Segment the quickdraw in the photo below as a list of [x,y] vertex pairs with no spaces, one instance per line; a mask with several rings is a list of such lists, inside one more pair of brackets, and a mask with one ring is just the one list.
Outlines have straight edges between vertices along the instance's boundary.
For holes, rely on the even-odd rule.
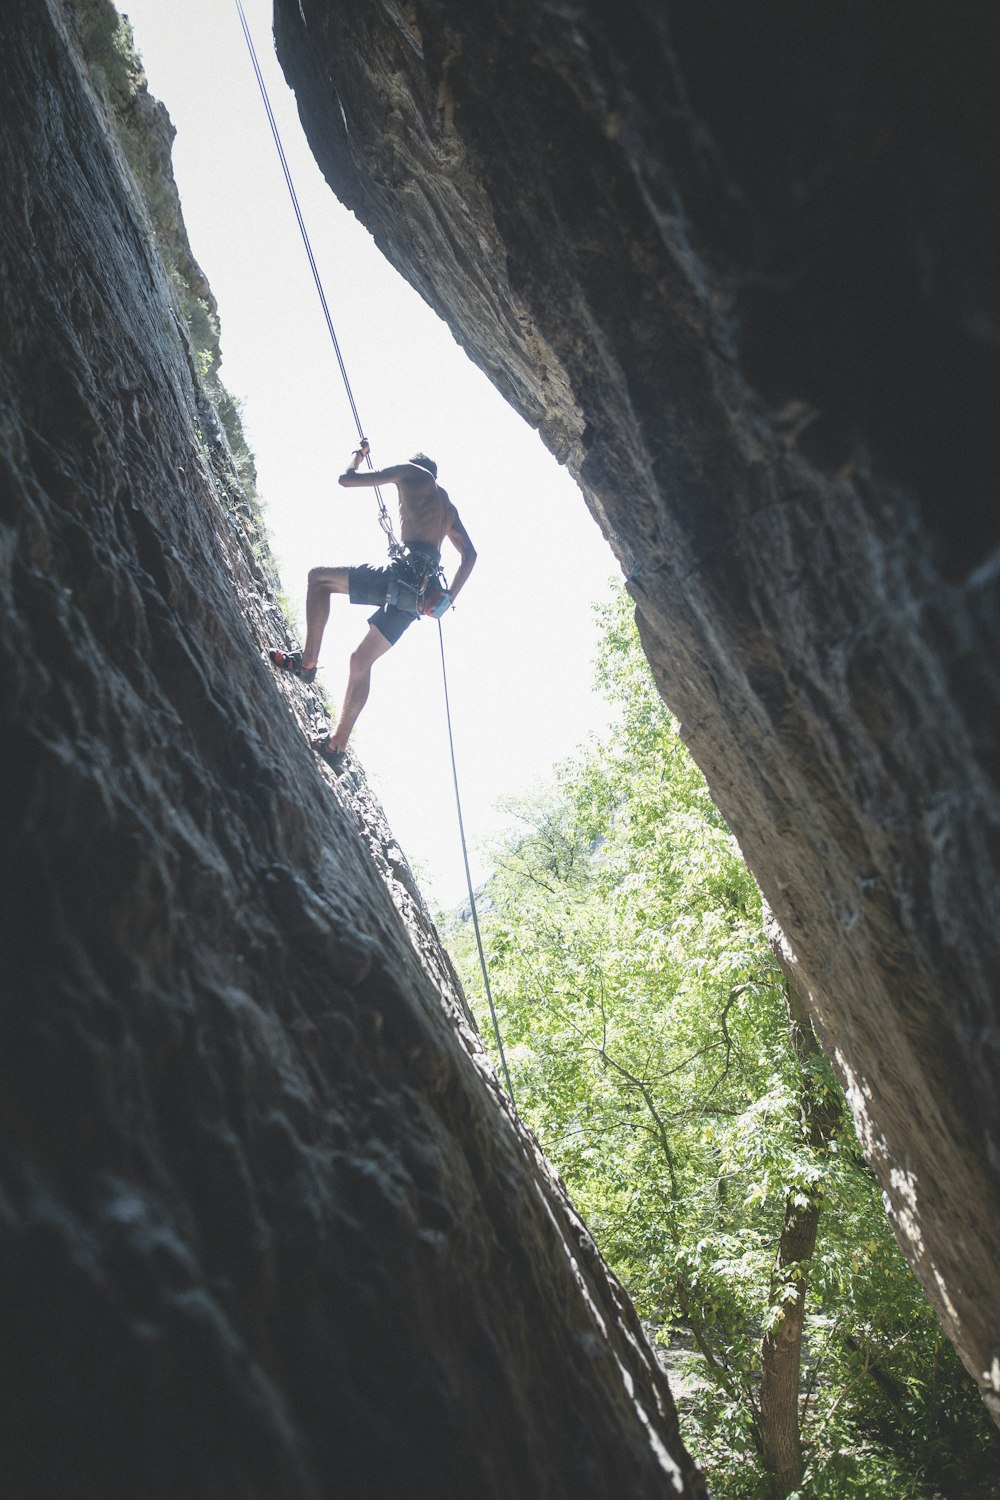
[[[389,555],[393,562],[398,562],[406,559],[406,547],[398,541],[393,528],[391,518],[382,496],[380,488],[377,484],[374,489],[379,511],[379,523],[387,538]],[[373,468],[370,452],[365,451],[369,469]]]

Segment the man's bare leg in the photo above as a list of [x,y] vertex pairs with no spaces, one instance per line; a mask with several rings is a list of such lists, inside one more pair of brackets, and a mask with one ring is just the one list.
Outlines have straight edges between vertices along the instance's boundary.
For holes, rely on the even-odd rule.
[[307,633],[302,655],[302,666],[305,671],[317,666],[324,632],[330,614],[330,596],[335,593],[346,594],[349,590],[349,568],[314,568],[308,574],[306,606],[306,617]]
[[357,719],[369,696],[372,665],[376,660],[390,650],[392,645],[375,626],[369,626],[368,633],[351,656],[347,688],[339,720],[327,743],[328,750],[344,750]]

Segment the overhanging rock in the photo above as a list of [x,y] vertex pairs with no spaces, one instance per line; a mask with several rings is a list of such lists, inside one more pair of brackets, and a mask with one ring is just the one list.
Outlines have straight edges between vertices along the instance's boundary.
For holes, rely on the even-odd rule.
[[4,1350],[0,1432],[4,1492],[31,1500],[65,1497],[461,1497],[704,1496],[704,1487],[680,1443],[668,1388],[631,1309],[543,1161],[503,1107],[450,970],[400,857],[357,775],[336,788],[305,744],[304,720],[319,708],[296,686],[285,699],[262,655],[282,626],[260,547],[135,188],[67,29],[104,34],[105,0],[9,0],[0,14],[0,673],[1,812],[7,880],[0,916],[5,987],[0,1055],[0,1319]]
[[334,189],[575,476],[625,571],[654,672],[787,937],[790,969],[838,1066],[904,1248],[996,1418],[1000,1413],[1000,1149],[998,666],[1000,295],[997,192],[1000,100],[993,75],[1000,13],[991,3],[961,7],[734,6],[709,0],[466,4],[461,0],[275,0],[277,46],[315,154]]

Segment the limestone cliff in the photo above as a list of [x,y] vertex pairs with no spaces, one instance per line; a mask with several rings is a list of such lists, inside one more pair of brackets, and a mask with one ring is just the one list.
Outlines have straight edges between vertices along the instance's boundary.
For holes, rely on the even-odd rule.
[[998,13],[996,5],[725,3],[720,0],[500,0],[486,7],[445,0],[275,0],[277,47],[315,153],[334,188],[512,402],[571,467],[626,573],[653,670],[786,935],[786,961],[838,1066],[904,1248],[994,1414],[1000,1418],[1000,1146],[998,667],[1000,316]]
[[[302,729],[323,710],[303,688],[277,685],[262,652],[282,629],[257,516],[237,481],[231,447],[199,377],[210,371],[212,306],[170,212],[150,222],[122,150],[169,210],[164,118],[134,77],[119,89],[99,60],[115,29],[99,1],[9,0],[0,13],[0,678],[5,895],[0,911],[4,981],[0,1087],[0,1326],[3,1344],[0,1455],[3,1494],[25,1500],[65,1497],[463,1497],[700,1496],[705,1490],[678,1440],[670,1393],[626,1300],[533,1144],[507,1112],[409,873],[357,771],[336,786],[308,749]],[[199,336],[157,251],[155,235],[207,320]],[[88,78],[75,38],[97,48]]]

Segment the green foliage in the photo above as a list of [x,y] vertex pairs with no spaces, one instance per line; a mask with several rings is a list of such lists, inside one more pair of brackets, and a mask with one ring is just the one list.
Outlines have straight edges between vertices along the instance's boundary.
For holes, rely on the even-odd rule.
[[255,462],[243,430],[240,404],[217,374],[221,360],[219,319],[210,289],[192,255],[169,162],[172,128],[164,110],[148,94],[147,83],[130,24],[109,0],[72,0],[71,14],[92,83],[107,105],[109,119],[144,202],[151,235],[171,288],[174,316],[185,335],[192,377],[212,405],[227,442],[218,450],[200,433],[204,461],[233,520],[244,533],[251,552],[272,589],[279,587],[259,492]]
[[145,77],[134,45],[131,27],[126,17],[120,14],[111,0],[74,0],[74,10],[82,47],[92,79],[99,92],[106,93],[115,109],[125,108],[138,89],[145,84]]
[[[558,1167],[607,1260],[624,1282],[687,1394],[680,1403],[687,1439],[720,1497],[769,1494],[759,1455],[760,1341],[803,1276],[809,1286],[801,1412],[808,1467],[803,1496],[930,1495],[934,1484],[972,1495],[997,1446],[979,1400],[929,1311],[888,1229],[877,1185],[863,1162],[833,1073],[820,1055],[801,1063],[791,1043],[784,984],[762,930],[760,895],[651,681],[624,593],[605,611],[599,680],[622,716],[610,746],[592,746],[559,770],[553,788],[512,809],[521,827],[495,854],[495,872],[482,895],[482,924],[492,985],[520,1111]],[[823,1205],[813,1262],[776,1281],[776,1252],[787,1202]],[[472,997],[481,988],[469,933],[456,920],[450,942]],[[808,1102],[823,1105],[835,1127],[817,1142]]]

